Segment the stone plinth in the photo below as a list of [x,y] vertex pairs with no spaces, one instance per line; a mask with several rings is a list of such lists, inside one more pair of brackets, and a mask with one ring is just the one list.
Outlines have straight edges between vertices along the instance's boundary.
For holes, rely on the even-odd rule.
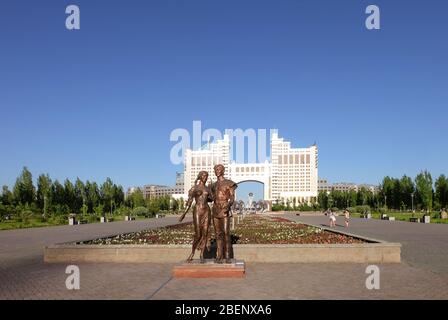
[[190,263],[184,262],[173,267],[172,272],[172,276],[175,278],[240,278],[244,277],[245,273],[245,265],[244,261],[240,260],[235,260],[233,259],[231,264],[224,263],[220,264],[214,263],[214,260],[206,260],[205,263],[202,263],[198,260],[194,260]]

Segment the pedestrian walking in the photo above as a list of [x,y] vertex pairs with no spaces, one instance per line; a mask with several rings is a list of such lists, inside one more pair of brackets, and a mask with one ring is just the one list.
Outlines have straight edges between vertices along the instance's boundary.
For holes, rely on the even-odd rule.
[[331,210],[330,211],[329,217],[330,221],[330,227],[335,227],[336,225],[336,217],[335,213]]
[[349,210],[345,209],[347,210],[344,210],[345,224],[346,227],[350,227],[349,226],[350,213]]

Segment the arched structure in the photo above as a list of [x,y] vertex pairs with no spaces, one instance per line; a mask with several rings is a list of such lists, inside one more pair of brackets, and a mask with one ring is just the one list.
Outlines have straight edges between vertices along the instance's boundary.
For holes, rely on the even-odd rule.
[[270,191],[270,165],[267,161],[262,164],[241,164],[233,163],[229,165],[229,169],[228,178],[237,183],[250,182],[250,181],[262,183],[264,186],[263,199],[267,200],[271,198]]
[[223,139],[208,144],[206,148],[198,150],[187,149],[185,153],[184,168],[184,186],[186,195],[193,184],[198,173],[203,170],[208,171],[213,180],[213,167],[217,164],[222,164],[226,167],[225,176],[237,183],[248,181],[256,181],[264,184],[264,201],[288,203],[311,203],[317,199],[318,161],[318,150],[316,145],[305,148],[292,148],[290,142],[283,139],[275,131],[271,138],[270,160],[263,163],[236,163],[231,161],[230,150],[230,137],[226,133]]

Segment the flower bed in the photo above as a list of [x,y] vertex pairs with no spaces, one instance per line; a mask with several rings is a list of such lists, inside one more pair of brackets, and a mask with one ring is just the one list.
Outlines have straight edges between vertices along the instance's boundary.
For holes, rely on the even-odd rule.
[[[232,242],[235,244],[347,244],[366,243],[363,240],[342,234],[330,232],[319,228],[293,222],[284,218],[253,215],[255,216],[247,216],[238,223],[238,218],[235,216],[235,228],[232,232]],[[179,245],[192,243],[194,231],[192,223],[183,223],[177,225],[132,233],[118,235],[113,237],[91,240],[78,243],[83,244],[97,245],[146,244],[151,245],[156,244]],[[211,225],[212,239],[214,238],[213,229]]]

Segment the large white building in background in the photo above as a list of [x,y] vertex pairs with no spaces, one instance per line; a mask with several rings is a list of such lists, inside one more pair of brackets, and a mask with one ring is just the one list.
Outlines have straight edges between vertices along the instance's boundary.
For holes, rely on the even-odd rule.
[[216,180],[213,169],[214,165],[222,163],[225,167],[225,177],[237,183],[248,181],[260,182],[264,184],[264,200],[274,202],[279,201],[292,204],[311,203],[317,199],[318,191],[318,149],[316,145],[305,148],[292,148],[291,143],[279,137],[277,131],[271,135],[270,149],[270,162],[258,163],[239,163],[231,162],[229,135],[225,134],[222,139],[204,146],[199,150],[187,149],[185,153],[184,166],[184,190],[185,196],[193,185],[200,171],[207,171],[210,175],[209,179]]

